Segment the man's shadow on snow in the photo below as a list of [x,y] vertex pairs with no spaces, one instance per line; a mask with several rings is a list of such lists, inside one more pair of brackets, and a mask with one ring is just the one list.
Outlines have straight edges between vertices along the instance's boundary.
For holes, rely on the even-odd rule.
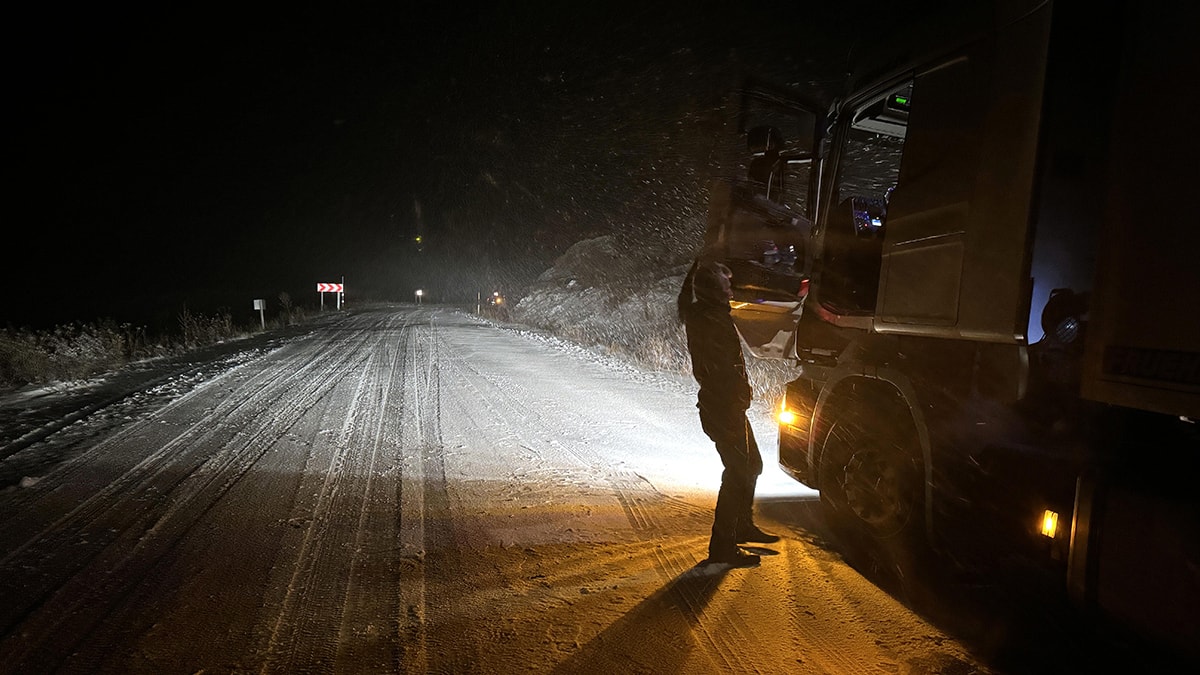
[[569,658],[554,669],[554,673],[603,672],[622,672],[652,664],[656,672],[681,672],[698,636],[692,631],[721,582],[732,568],[726,565],[701,563],[678,576],[597,635]]

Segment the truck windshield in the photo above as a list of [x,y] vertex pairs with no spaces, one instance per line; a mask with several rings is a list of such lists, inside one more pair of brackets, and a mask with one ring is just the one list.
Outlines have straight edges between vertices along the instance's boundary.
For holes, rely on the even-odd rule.
[[838,175],[836,204],[854,197],[885,199],[890,189],[895,186],[899,175],[900,161],[904,143],[904,137],[893,137],[854,128],[850,128],[847,133]]

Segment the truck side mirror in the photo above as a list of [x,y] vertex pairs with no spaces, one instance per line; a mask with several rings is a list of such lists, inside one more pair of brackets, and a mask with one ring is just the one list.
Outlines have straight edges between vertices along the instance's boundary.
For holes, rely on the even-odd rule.
[[747,131],[747,146],[753,157],[748,168],[748,177],[760,185],[766,198],[779,200],[782,192],[785,166],[780,157],[783,141],[781,133],[776,128],[768,126],[758,126]]

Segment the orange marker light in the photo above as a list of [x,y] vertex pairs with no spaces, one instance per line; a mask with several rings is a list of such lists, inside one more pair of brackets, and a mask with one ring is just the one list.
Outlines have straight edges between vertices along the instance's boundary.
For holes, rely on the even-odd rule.
[[1054,538],[1056,534],[1058,525],[1058,520],[1059,516],[1055,511],[1047,510],[1043,513],[1040,533],[1048,538]]

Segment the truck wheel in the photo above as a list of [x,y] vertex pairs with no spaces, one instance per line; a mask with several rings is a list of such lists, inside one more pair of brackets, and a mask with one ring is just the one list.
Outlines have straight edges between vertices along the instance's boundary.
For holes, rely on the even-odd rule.
[[819,470],[821,504],[825,517],[849,562],[865,574],[877,577],[877,582],[904,581],[916,572],[927,545],[922,536],[923,508],[923,473],[915,430],[907,411],[881,411],[860,403],[844,409],[825,437]]

